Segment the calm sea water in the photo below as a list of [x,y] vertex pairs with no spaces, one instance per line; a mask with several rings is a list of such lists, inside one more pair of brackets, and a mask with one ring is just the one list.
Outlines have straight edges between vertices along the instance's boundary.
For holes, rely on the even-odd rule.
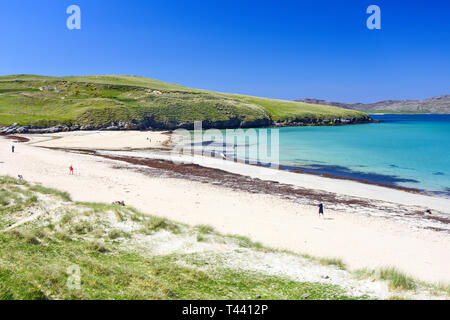
[[331,174],[337,176],[361,179],[373,182],[420,189],[433,192],[447,197],[450,196],[450,115],[372,115],[373,118],[385,122],[379,123],[332,127],[301,127],[279,128],[279,137],[280,163],[284,169],[291,170],[298,168],[311,172]]

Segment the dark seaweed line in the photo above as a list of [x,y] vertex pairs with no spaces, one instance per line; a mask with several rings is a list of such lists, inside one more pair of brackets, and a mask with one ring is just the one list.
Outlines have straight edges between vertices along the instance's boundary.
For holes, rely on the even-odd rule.
[[[228,188],[232,190],[236,190],[253,193],[274,195],[284,199],[304,204],[314,205],[320,202],[327,207],[332,208],[337,211],[346,212],[346,208],[350,208],[354,211],[360,211],[363,209],[370,211],[381,211],[388,214],[393,218],[397,218],[406,219],[410,221],[417,221],[421,219],[431,220],[445,226],[450,224],[450,218],[439,216],[432,216],[424,215],[423,211],[419,211],[417,207],[413,208],[401,205],[396,206],[395,208],[384,204],[380,201],[372,201],[368,199],[353,197],[341,196],[337,194],[328,192],[296,187],[274,181],[268,181],[232,173],[218,169],[205,167],[195,164],[180,164],[165,160],[123,156],[116,156],[97,153],[95,150],[79,149],[49,148],[69,152],[87,154],[96,156],[111,160],[123,162],[148,168],[148,170],[141,168],[136,168],[135,171],[154,177],[163,177],[184,179]],[[419,226],[423,229],[428,229],[439,232],[450,233],[450,229],[446,229],[433,226]],[[116,166],[117,169],[129,169],[126,167]]]

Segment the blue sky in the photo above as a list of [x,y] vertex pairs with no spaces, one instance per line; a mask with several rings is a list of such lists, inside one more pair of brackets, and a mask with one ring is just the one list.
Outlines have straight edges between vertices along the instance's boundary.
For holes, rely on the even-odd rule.
[[[140,75],[196,88],[284,99],[311,97],[347,102],[370,102],[387,99],[419,99],[450,93],[450,1],[374,0],[309,1],[197,0],[126,1],[110,0],[0,0],[0,74],[84,75],[91,74],[119,74]],[[68,30],[66,26],[66,8],[72,4],[80,5],[82,12],[82,30]],[[381,30],[366,29],[366,7],[376,3],[381,9]]]

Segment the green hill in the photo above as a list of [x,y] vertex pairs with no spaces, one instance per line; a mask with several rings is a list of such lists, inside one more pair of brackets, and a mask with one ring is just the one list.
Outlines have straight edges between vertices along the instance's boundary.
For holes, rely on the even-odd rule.
[[73,129],[172,129],[180,127],[191,128],[194,121],[203,121],[204,127],[228,128],[233,127],[253,127],[275,125],[315,125],[366,122],[370,119],[365,113],[328,106],[213,92],[188,88],[183,86],[137,76],[93,76],[71,77],[51,77],[31,75],[12,75],[0,77],[0,126],[8,126],[17,122],[17,127],[34,128],[45,128],[60,125]]

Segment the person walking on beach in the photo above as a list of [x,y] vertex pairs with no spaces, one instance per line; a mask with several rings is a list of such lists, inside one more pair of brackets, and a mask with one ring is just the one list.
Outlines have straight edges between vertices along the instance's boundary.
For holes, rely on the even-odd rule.
[[12,153],[16,152],[15,151],[15,147],[16,146],[12,145]]
[[72,165],[71,164],[69,168],[70,174],[70,175],[74,175],[74,170]]
[[319,209],[319,216],[320,218],[322,214],[323,217],[324,213],[323,204],[321,203],[318,205]]

